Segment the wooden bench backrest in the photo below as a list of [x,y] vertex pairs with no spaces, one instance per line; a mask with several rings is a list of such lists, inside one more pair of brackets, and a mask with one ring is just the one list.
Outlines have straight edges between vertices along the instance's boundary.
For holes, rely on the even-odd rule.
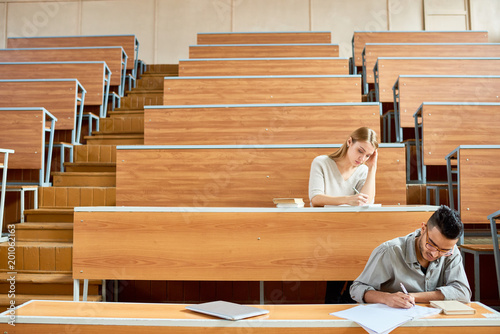
[[401,127],[406,127],[413,128],[415,123],[413,116],[419,107],[424,102],[499,102],[500,80],[500,76],[422,76],[402,75],[399,77],[396,88],[399,93],[399,101],[396,106],[399,111]]
[[126,208],[126,211],[97,212],[85,212],[74,210],[73,279],[184,280],[221,281],[298,281],[353,280],[361,273],[373,249],[385,241],[407,234],[428,220],[433,211],[407,212],[323,212],[312,210],[300,212],[261,210],[216,210],[210,212],[187,208],[175,211],[164,208],[164,212],[152,212],[139,208]]
[[500,43],[366,43],[363,53],[363,73],[365,80],[369,83],[374,83],[374,77],[373,70],[378,57],[500,57]]
[[0,137],[0,147],[8,147],[16,152],[13,154],[9,155],[9,169],[33,169],[40,170],[43,168],[45,147],[44,146],[45,128],[44,130],[46,109],[42,108],[0,108],[0,122],[1,126]]
[[376,66],[377,72],[376,85],[379,98],[379,102],[392,102],[394,98],[393,95],[393,87],[399,75],[482,75],[486,76],[491,75],[500,75],[500,58],[413,58],[392,58],[380,57]]
[[353,48],[353,57],[355,66],[362,66],[362,52],[366,43],[451,43],[488,43],[488,31],[377,31],[354,31],[352,42]]
[[353,129],[354,122],[358,126],[366,126],[378,132],[380,125],[380,103],[341,103],[337,104],[305,104],[261,105],[223,105],[201,106],[151,106],[145,108],[144,117],[144,145],[241,145],[257,143],[261,144],[310,144],[341,143],[348,138]]
[[[299,197],[308,202],[308,186],[311,162],[316,156],[331,153],[338,149],[338,145],[312,145],[264,146],[260,145],[210,146],[145,146],[140,149],[129,147],[118,147],[116,185],[117,206],[157,206],[242,207],[274,207],[272,199],[276,197]],[[379,148],[376,203],[397,205],[406,203],[406,178],[405,153],[403,145],[397,144]]]
[[349,75],[349,62],[347,58],[264,58],[239,58],[235,59],[205,59],[179,60],[179,76],[230,76],[269,75]]
[[103,105],[103,100],[106,86],[105,78],[107,67],[105,62],[37,62],[23,63],[0,63],[0,79],[8,80],[11,79],[52,79],[65,78],[70,79],[75,78],[82,84],[86,91],[85,100],[85,105]]
[[267,58],[276,57],[280,58],[285,57],[339,57],[339,48],[338,44],[265,44],[231,45],[193,45],[189,46],[189,59],[208,58]]
[[0,62],[57,62],[68,61],[72,62],[81,61],[104,61],[107,65],[112,73],[111,78],[111,86],[120,86],[122,82],[122,59],[123,49],[119,47],[78,47],[76,48],[43,48],[21,49],[0,49]]
[[423,127],[422,143],[423,147],[423,161],[425,165],[446,165],[446,161],[445,157],[458,146],[463,145],[484,145],[500,143],[500,133],[494,124],[500,124],[500,103],[430,103],[424,102],[420,108],[422,117]]
[[78,90],[79,82],[75,79],[55,79],[51,80],[0,80],[0,108],[16,108],[33,107],[38,108],[42,107],[46,109],[57,118],[56,126],[56,130],[74,130],[76,125],[75,114],[76,114]]
[[460,148],[458,163],[459,169],[460,214],[464,223],[480,223],[489,224],[487,217],[493,211],[492,207],[496,206],[500,201],[500,170],[498,167],[500,163],[500,146],[495,145],[496,148]]
[[223,104],[248,104],[271,103],[303,103],[362,102],[360,76],[354,75],[344,76],[269,76],[223,77],[201,77],[165,78],[163,102],[164,105],[186,105]]
[[331,32],[308,31],[306,32],[235,32],[213,33],[197,33],[197,45],[218,44],[293,44],[316,43],[331,43]]
[[122,47],[127,56],[127,69],[133,69],[137,54],[139,45],[135,35],[109,35],[107,36],[62,36],[40,37],[9,37],[7,40],[7,48],[57,48],[80,47]]

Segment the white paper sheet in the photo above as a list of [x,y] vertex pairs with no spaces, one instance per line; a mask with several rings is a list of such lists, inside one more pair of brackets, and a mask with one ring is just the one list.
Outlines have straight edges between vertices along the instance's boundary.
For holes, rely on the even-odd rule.
[[441,311],[438,309],[420,306],[417,305],[409,309],[404,309],[392,308],[383,304],[370,304],[366,305],[361,305],[342,311],[331,313],[331,315],[344,318],[355,322],[364,328],[367,332],[372,333],[383,334],[388,333],[394,329],[411,320],[432,315],[437,314]]

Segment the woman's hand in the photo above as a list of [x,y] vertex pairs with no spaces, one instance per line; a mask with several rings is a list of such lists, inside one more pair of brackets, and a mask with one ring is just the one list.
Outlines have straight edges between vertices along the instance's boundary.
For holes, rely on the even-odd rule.
[[365,165],[370,169],[375,169],[377,168],[378,154],[378,150],[375,150],[373,154],[366,160]]
[[349,196],[347,196],[347,204],[351,205],[352,206],[358,206],[367,205],[368,203],[369,197],[368,195],[363,193],[360,193],[355,195]]

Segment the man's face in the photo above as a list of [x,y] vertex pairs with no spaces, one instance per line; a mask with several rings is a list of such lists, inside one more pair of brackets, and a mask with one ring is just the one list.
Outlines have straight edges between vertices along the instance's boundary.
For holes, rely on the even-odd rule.
[[459,239],[447,239],[440,231],[437,227],[429,229],[427,224],[424,224],[422,230],[422,236],[420,239],[420,250],[422,257],[426,260],[430,262],[434,261],[443,256],[448,256],[452,255],[454,247],[458,240]]

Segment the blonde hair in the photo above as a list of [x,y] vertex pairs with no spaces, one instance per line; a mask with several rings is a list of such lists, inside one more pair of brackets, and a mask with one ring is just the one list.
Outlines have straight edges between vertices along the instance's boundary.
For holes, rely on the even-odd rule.
[[340,148],[340,149],[333,153],[328,156],[332,159],[339,159],[343,158],[347,154],[348,148],[348,141],[351,137],[353,145],[357,141],[361,141],[370,142],[376,150],[379,146],[376,132],[371,129],[367,127],[360,127],[353,132]]

